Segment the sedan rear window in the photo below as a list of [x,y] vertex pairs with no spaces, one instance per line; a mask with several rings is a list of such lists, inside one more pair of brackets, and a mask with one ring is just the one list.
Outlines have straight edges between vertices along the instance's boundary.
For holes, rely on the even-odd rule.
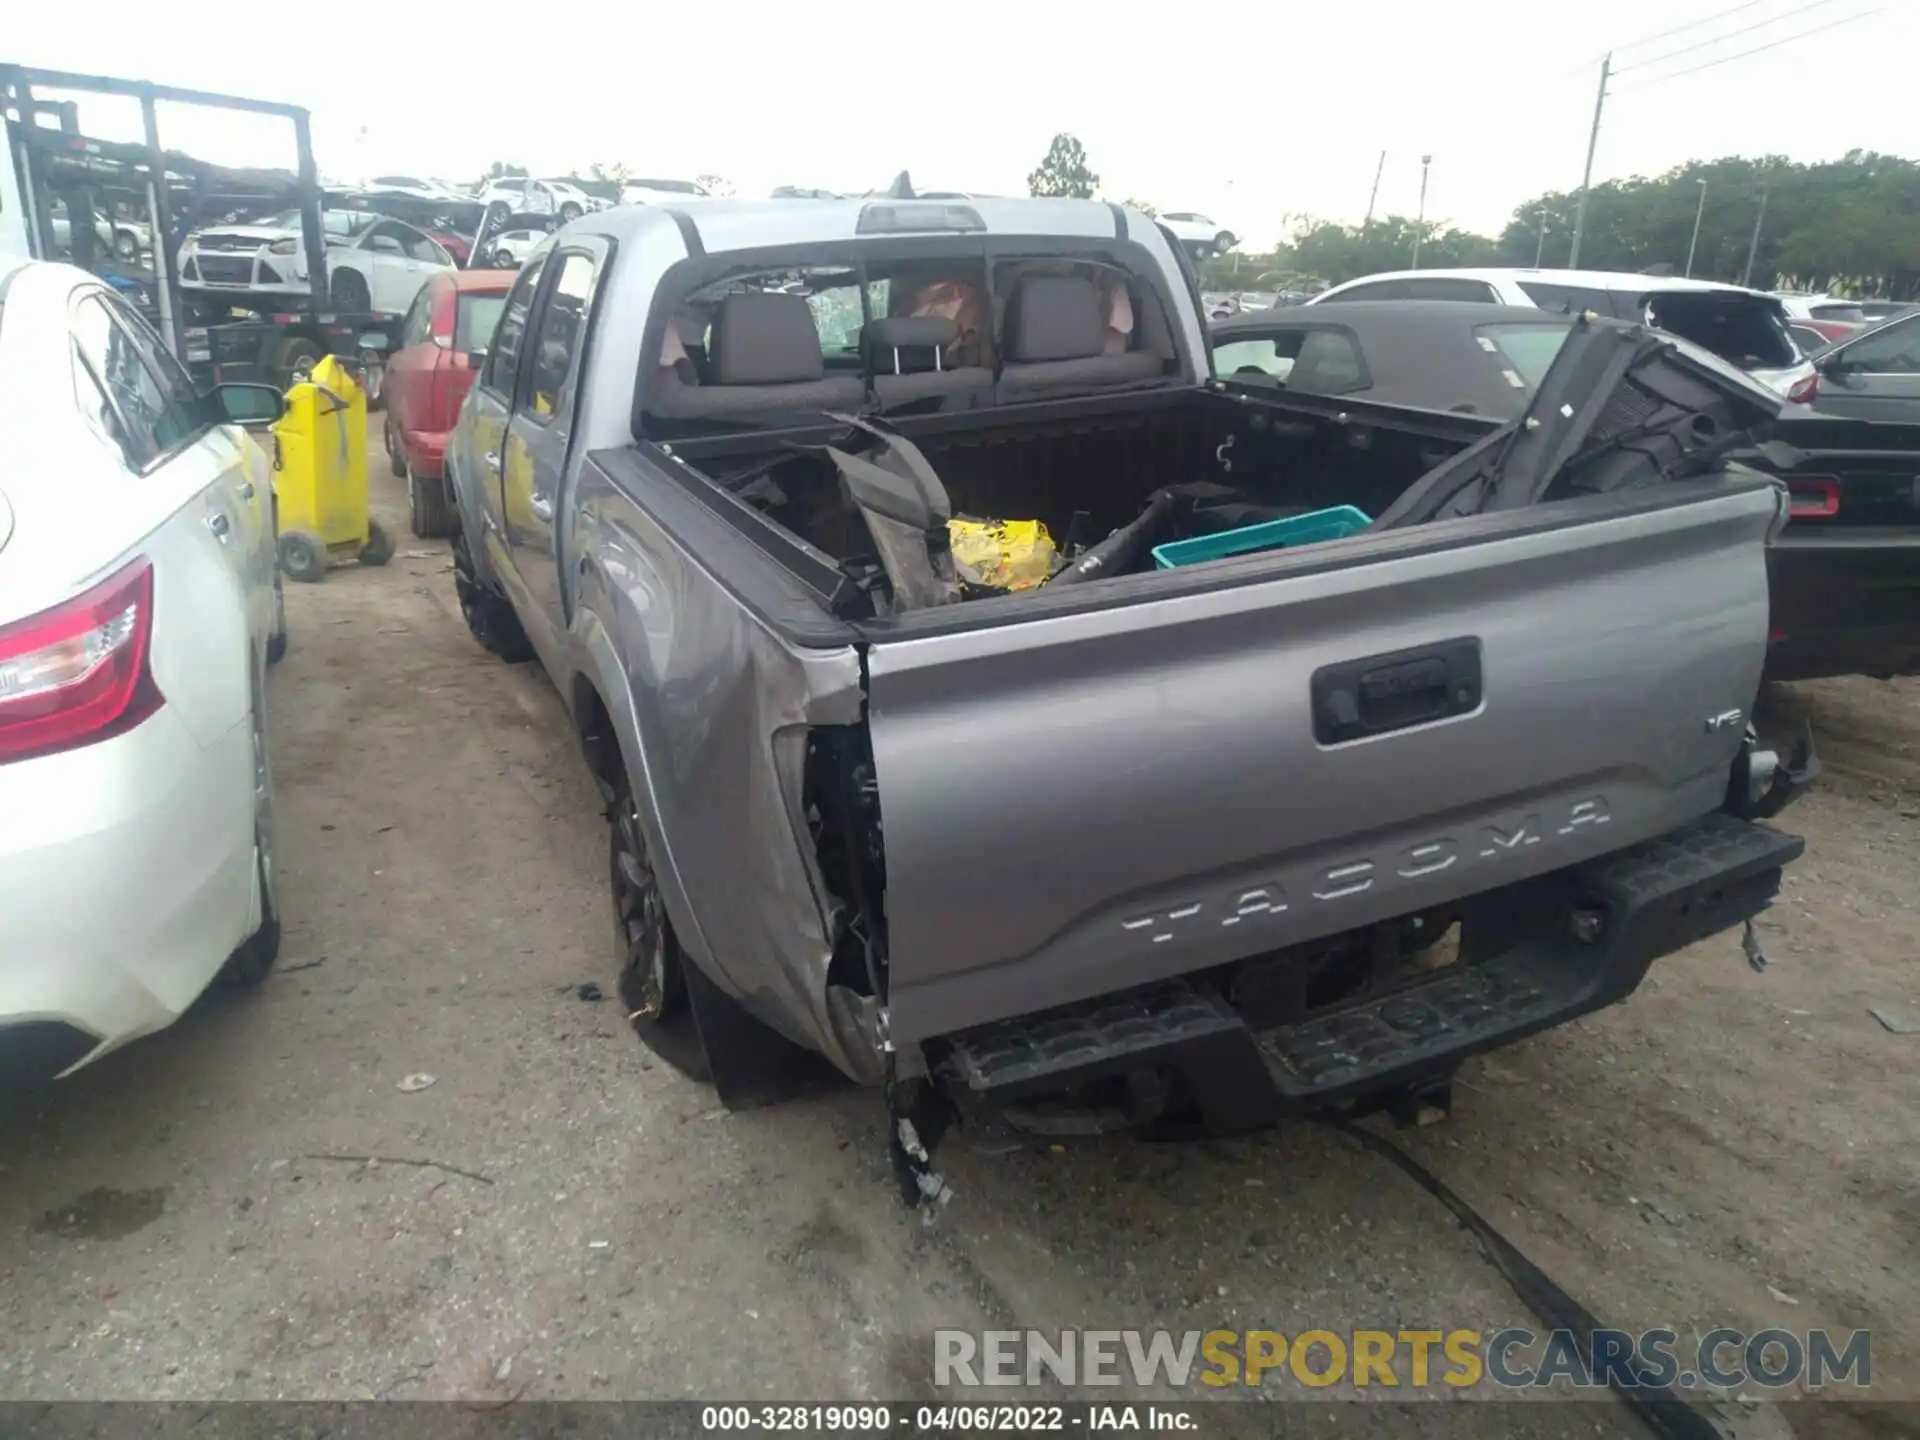
[[1865,324],[1869,318],[1862,306],[1856,303],[1813,304],[1810,308],[1811,317],[1822,321],[1855,324]]
[[1528,323],[1475,326],[1474,334],[1481,348],[1498,357],[1504,369],[1518,375],[1529,392],[1537,390],[1561,348],[1572,324],[1568,323]]
[[453,348],[460,353],[488,349],[506,302],[505,293],[462,292],[458,298]]

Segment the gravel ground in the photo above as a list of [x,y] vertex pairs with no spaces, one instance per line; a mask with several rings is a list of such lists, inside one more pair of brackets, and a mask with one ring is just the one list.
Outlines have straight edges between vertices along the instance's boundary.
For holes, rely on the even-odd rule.
[[[1379,1160],[1312,1126],[1223,1143],[1031,1142],[980,1116],[942,1151],[957,1198],[930,1226],[900,1208],[886,1168],[879,1098],[840,1085],[778,1109],[733,1115],[634,1041],[612,1000],[582,1000],[581,985],[613,986],[604,825],[557,699],[534,667],[501,667],[464,634],[441,545],[404,541],[394,564],[287,589],[294,645],[269,694],[287,927],[280,968],[256,994],[207,1001],[178,1025],[0,1113],[0,1398],[582,1399],[741,1396],[827,1399],[928,1397],[934,1327],[1493,1328],[1529,1317],[1446,1212]],[[1785,821],[1810,843],[1763,935],[1775,964],[1756,976],[1727,936],[1665,961],[1629,1003],[1469,1066],[1450,1122],[1403,1138],[1553,1277],[1612,1325],[1873,1328],[1875,1391],[1920,1399],[1920,1358],[1909,1323],[1920,1212],[1920,1036],[1889,1033],[1868,1009],[1920,1010],[1913,963],[1920,926],[1920,682],[1848,681],[1782,688],[1767,697],[1770,728],[1814,722],[1831,774]],[[1890,1433],[1866,1406],[1826,1406],[1819,1432]],[[1580,1407],[1576,1433],[1621,1433],[1626,1412],[1606,1401]],[[375,508],[404,536],[396,487],[380,475]]]

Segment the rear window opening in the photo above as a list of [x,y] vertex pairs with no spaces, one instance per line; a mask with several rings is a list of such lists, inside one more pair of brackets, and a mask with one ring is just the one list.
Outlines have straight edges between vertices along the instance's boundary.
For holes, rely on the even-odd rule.
[[1648,297],[1647,304],[1653,324],[1707,350],[1745,370],[1787,369],[1799,363],[1800,358],[1780,306],[1761,297],[1737,292],[1705,291],[1659,291]]

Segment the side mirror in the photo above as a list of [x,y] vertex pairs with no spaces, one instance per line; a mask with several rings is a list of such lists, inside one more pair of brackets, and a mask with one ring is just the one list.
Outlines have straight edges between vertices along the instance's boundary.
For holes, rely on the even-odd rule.
[[215,386],[212,397],[227,422],[242,425],[266,425],[278,420],[285,413],[285,396],[273,385],[250,383],[226,383]]
[[476,350],[467,352],[466,357],[467,366],[470,370],[477,371],[483,367],[488,354],[487,350]]

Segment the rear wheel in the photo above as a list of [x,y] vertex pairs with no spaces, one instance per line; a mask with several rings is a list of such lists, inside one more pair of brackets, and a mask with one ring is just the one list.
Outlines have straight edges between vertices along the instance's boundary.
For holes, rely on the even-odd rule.
[[1232,249],[1236,242],[1236,238],[1231,232],[1221,231],[1213,238],[1212,247],[1216,254],[1224,254]]
[[405,468],[412,534],[423,539],[444,538],[452,534],[454,519],[447,481],[444,476],[421,476],[409,464]]
[[274,577],[274,627],[266,645],[265,656],[268,665],[279,664],[284,657],[288,643],[288,634],[285,613],[283,576],[277,566]]
[[140,249],[137,237],[132,231],[120,230],[115,232],[113,246],[116,255],[122,262],[130,262],[137,258]]
[[461,527],[456,526],[453,535],[454,570],[456,591],[463,615],[472,634],[486,650],[508,663],[520,663],[532,658],[533,651],[523,629],[507,601],[489,588],[479,579]]
[[565,202],[558,211],[558,218],[563,225],[577,218],[583,213],[581,208],[576,202]]
[[218,977],[220,983],[232,987],[252,986],[265,978],[277,959],[280,937],[274,847],[272,791],[266,745],[263,697],[255,694],[252,739],[254,794],[254,843],[256,882],[260,909],[260,927],[229,956]]
[[670,1064],[697,1079],[710,1079],[710,1067],[693,1022],[686,991],[684,961],[670,923],[631,787],[622,773],[616,780],[610,818],[610,877],[617,955],[621,967],[620,992],[629,1011],[629,1022],[644,1042]]
[[390,415],[383,423],[383,439],[392,475],[396,478],[405,478],[408,472],[402,449]]

